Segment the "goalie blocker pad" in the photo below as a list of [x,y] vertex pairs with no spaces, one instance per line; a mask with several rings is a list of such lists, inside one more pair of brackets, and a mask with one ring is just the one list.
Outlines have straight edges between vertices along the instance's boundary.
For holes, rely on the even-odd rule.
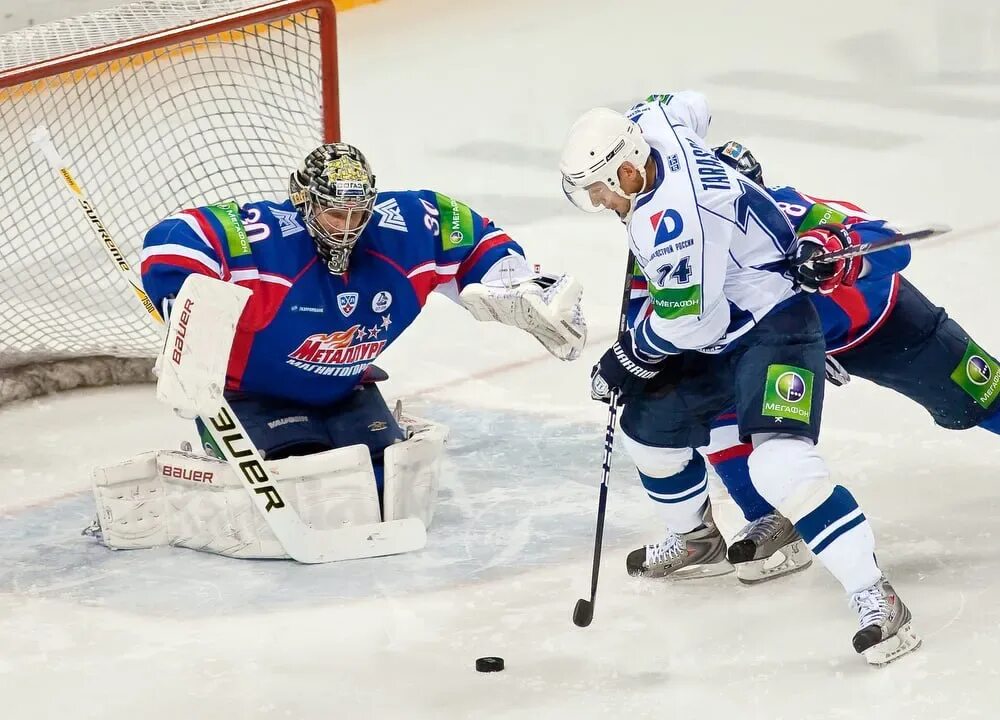
[[[236,558],[289,558],[285,551],[227,463],[210,457],[177,451],[150,451],[115,465],[94,469],[93,486],[103,544],[113,549],[136,549],[175,545]],[[305,523],[321,531],[414,517],[430,526],[437,495],[444,444],[449,432],[445,426],[421,419],[404,417],[400,421],[409,438],[384,450],[384,518],[380,517],[375,478],[368,449],[360,444],[306,456],[292,457],[265,463],[286,502],[290,502]]]

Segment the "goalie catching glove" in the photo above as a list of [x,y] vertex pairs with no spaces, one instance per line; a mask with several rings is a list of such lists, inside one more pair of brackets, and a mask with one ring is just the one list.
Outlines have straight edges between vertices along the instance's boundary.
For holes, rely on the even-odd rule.
[[469,285],[460,294],[461,304],[479,321],[496,321],[522,329],[532,335],[553,355],[562,360],[574,360],[579,357],[586,343],[587,329],[580,302],[583,290],[579,282],[570,276],[535,275],[518,280],[486,281]]

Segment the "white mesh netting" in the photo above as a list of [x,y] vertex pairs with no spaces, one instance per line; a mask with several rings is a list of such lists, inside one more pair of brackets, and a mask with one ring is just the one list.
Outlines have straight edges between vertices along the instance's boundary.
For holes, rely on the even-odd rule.
[[[119,276],[63,183],[30,145],[27,134],[40,123],[48,126],[55,142],[130,263],[136,268],[143,235],[153,223],[181,208],[229,199],[278,198],[287,192],[287,175],[309,150],[324,140],[323,82],[337,82],[322,76],[322,54],[335,52],[332,38],[321,36],[318,10],[295,11],[295,4],[255,0],[148,0],[0,36],[0,173],[0,207],[5,216],[0,244],[0,403],[70,386],[149,379],[150,358],[157,353],[160,335]],[[12,85],[15,68],[261,6],[290,6],[288,16],[265,24],[214,26],[203,37],[179,42],[175,39],[153,50],[93,62],[88,67],[61,72],[57,64],[45,78]],[[69,359],[72,363],[53,366],[52,361]],[[140,358],[138,363],[110,358]]]

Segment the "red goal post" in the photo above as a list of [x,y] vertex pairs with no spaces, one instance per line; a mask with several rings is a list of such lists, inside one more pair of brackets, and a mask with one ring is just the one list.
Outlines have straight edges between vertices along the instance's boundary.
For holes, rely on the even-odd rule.
[[0,36],[0,171],[3,175],[0,222],[0,404],[54,390],[149,380],[152,359],[159,350],[160,335],[104,253],[99,240],[44,159],[31,146],[27,136],[43,123],[130,263],[138,269],[143,234],[153,223],[184,207],[226,200],[277,199],[287,194],[287,174],[319,143],[340,138],[335,11],[331,0],[146,0]]

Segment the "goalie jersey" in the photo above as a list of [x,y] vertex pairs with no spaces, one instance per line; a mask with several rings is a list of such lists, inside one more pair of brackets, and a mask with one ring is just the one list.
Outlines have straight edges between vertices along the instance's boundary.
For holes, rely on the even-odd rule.
[[234,202],[183,210],[161,221],[146,233],[141,258],[143,287],[159,308],[176,295],[189,273],[199,273],[244,286],[253,292],[239,323],[228,363],[227,389],[288,399],[307,405],[322,406],[338,401],[357,386],[366,368],[416,319],[431,292],[437,289],[456,300],[464,286],[478,282],[495,263],[512,253],[523,256],[523,251],[504,231],[460,202],[436,192],[424,190],[378,193],[372,217],[353,248],[348,273],[335,276],[326,269],[298,211],[291,202],[252,202],[239,206]]

